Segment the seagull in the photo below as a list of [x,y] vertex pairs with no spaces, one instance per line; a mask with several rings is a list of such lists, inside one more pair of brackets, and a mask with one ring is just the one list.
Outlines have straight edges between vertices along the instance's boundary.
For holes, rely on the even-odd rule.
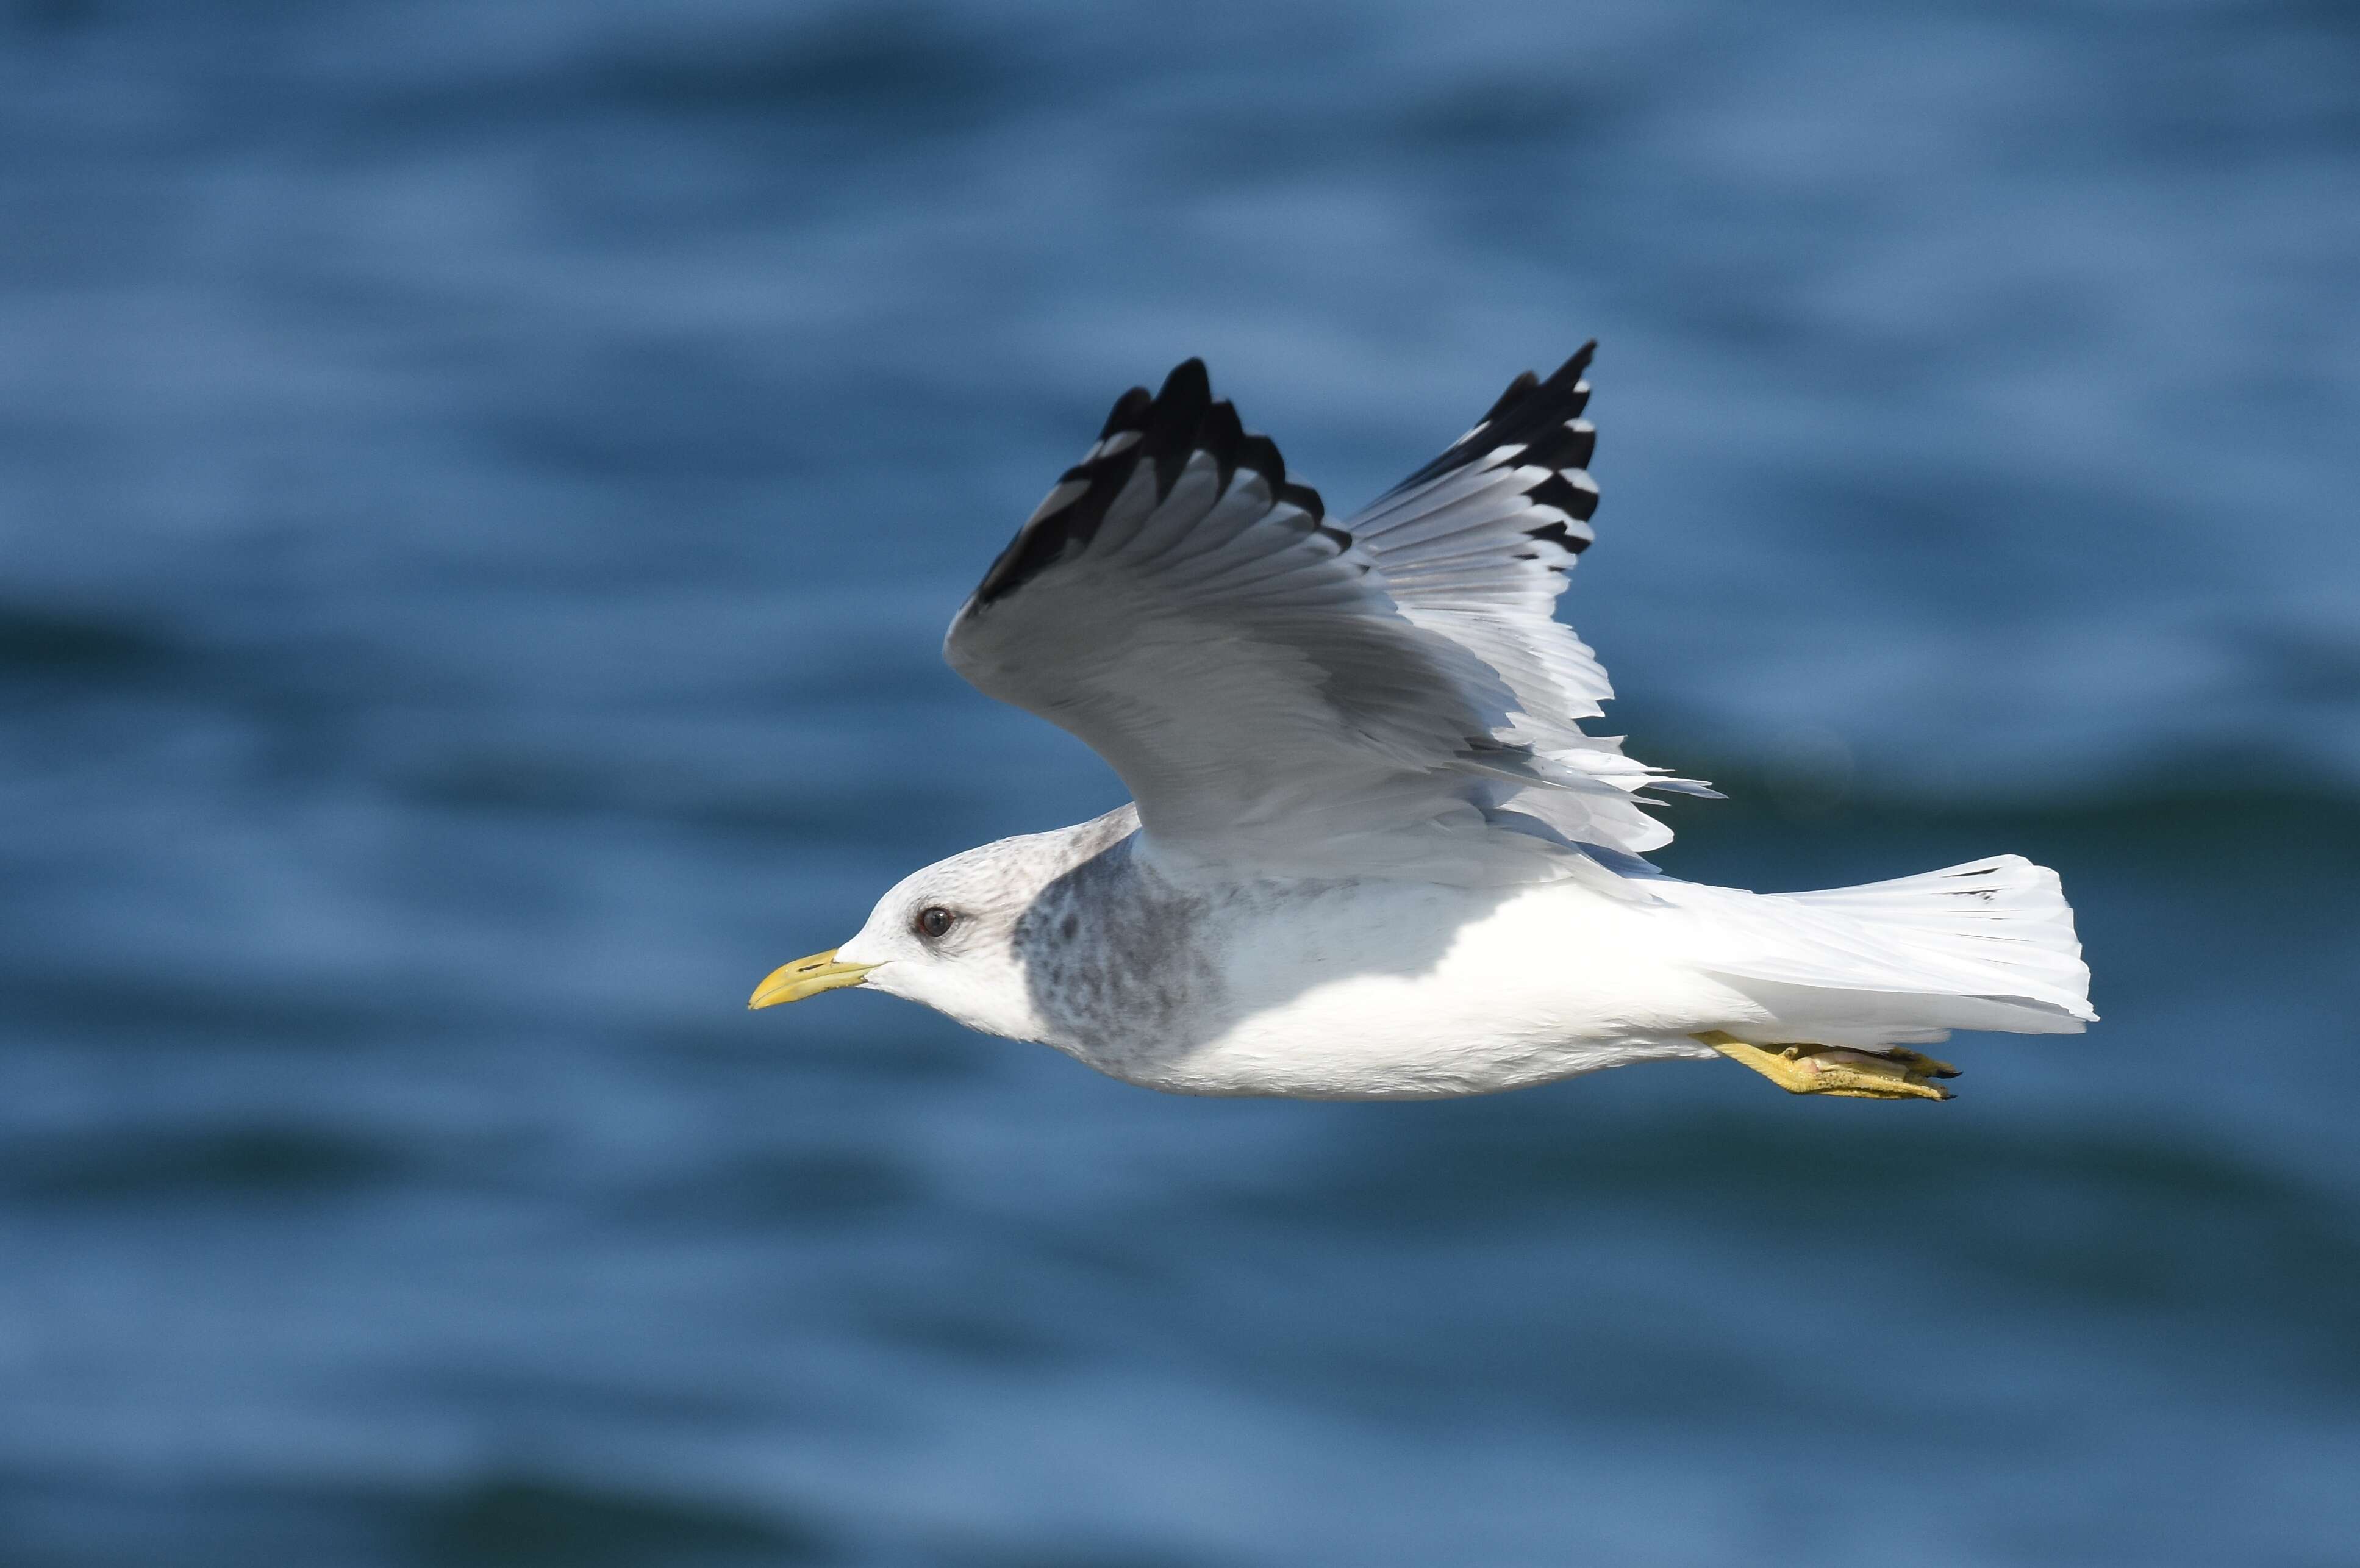
[[1361,511],[1338,521],[1189,358],[1153,394],[1134,387],[984,575],[948,628],[945,657],[973,686],[1078,736],[1119,774],[1133,801],[1088,823],[993,841],[914,872],[885,894],[850,940],[770,972],[748,1003],[759,1009],[856,986],[921,1003],[977,1031],[1049,1046],[1125,1082],[1179,1094],[1401,1100],[1491,1093],[1656,1059],[1734,1060],[1794,1094],[1942,1101],[1955,1068],[1913,1049],[1961,1029],[2075,1034],[2094,1019],[2072,914],[2054,872],[2011,854],[1862,886],[1773,895],[1673,879],[1644,858],[1672,835],[1646,808],[1666,795],[1721,797],[1582,729],[1612,694],[1600,660],[1553,609],[1594,532],[1590,344],[1546,378],[1521,374],[1472,429]]

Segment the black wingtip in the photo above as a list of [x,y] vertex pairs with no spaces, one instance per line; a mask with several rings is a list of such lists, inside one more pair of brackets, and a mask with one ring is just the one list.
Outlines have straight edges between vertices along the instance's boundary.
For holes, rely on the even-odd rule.
[[1533,371],[1525,370],[1516,377],[1485,413],[1480,423],[1490,423],[1496,421],[1501,415],[1519,403],[1530,393],[1536,389],[1540,384]]
[[1166,378],[1145,419],[1141,446],[1154,465],[1158,496],[1168,496],[1196,442],[1197,434],[1211,407],[1209,378],[1203,360],[1192,357],[1176,366]]
[[1513,444],[1528,448],[1522,455],[1524,462],[1556,468],[1586,467],[1594,447],[1594,434],[1571,427],[1585,409],[1590,391],[1582,379],[1598,345],[1593,338],[1584,344],[1545,379],[1527,370],[1513,380],[1473,431],[1393,488],[1391,495],[1445,475],[1502,446]]
[[1554,372],[1548,377],[1544,384],[1552,386],[1568,385],[1579,379],[1590,366],[1598,345],[1597,340],[1593,338],[1586,342]]
[[978,609],[986,609],[1096,537],[1109,509],[1143,463],[1154,476],[1159,501],[1169,497],[1192,454],[1202,450],[1214,459],[1220,490],[1226,492],[1240,468],[1262,476],[1273,501],[1306,514],[1301,528],[1326,537],[1339,553],[1353,548],[1351,534],[1324,523],[1325,507],[1317,489],[1287,481],[1284,461],[1269,437],[1245,431],[1232,404],[1212,400],[1208,372],[1202,359],[1192,357],[1174,367],[1156,394],[1135,387],[1119,398],[1098,436],[1101,444],[1121,433],[1137,437],[1094,455],[1065,473],[1061,483],[1080,485],[1077,492],[1057,508],[1044,510],[1021,529],[986,574],[973,598]]
[[1121,431],[1140,429],[1153,402],[1152,396],[1144,387],[1133,386],[1118,399],[1099,433],[1098,439],[1103,440]]
[[1235,474],[1246,436],[1233,405],[1226,400],[1217,400],[1211,403],[1198,433],[1198,444],[1214,456],[1217,465],[1218,488],[1226,492]]
[[[1303,511],[1316,523],[1325,519],[1324,500],[1317,489],[1309,486],[1288,482],[1277,487],[1276,499]],[[1352,542],[1351,536],[1340,530],[1328,531],[1341,537],[1341,548],[1349,548]]]
[[1545,378],[1527,369],[1509,386],[1484,417],[1484,423],[1494,423],[1536,395],[1553,395],[1560,399],[1569,395],[1590,364],[1598,343],[1594,338],[1588,341]]
[[1192,356],[1175,367],[1167,376],[1156,399],[1158,404],[1175,398],[1189,401],[1210,402],[1209,375],[1202,358]]
[[1274,497],[1286,481],[1286,470],[1283,455],[1269,436],[1257,433],[1249,433],[1244,435],[1240,447],[1239,465],[1262,476]]

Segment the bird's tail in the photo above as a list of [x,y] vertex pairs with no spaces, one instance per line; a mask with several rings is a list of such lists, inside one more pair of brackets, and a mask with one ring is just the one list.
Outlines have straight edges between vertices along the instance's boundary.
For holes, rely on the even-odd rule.
[[1800,894],[1734,895],[1711,911],[1732,942],[1709,966],[1764,1005],[1773,1017],[1767,1028],[1730,1031],[1749,1041],[1797,1040],[1851,1046],[1931,1043],[1956,1027],[2025,1033],[2077,1033],[2097,1018],[2088,1001],[2089,970],[2056,872],[2010,854],[1873,884]]

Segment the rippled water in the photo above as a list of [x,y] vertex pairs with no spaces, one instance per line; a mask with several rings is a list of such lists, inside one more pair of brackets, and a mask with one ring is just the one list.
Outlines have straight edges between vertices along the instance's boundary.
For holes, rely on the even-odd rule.
[[[0,8],[0,1562],[64,1564],[2329,1564],[2360,1557],[2360,25],[2333,5],[1853,7],[939,6],[16,2]],[[1946,1108],[1788,1101],[1733,1069],[1665,1065],[1477,1102],[1349,1107],[1164,1099],[873,995],[748,1016],[754,978],[852,929],[881,886],[931,857],[1109,807],[1118,786],[1075,742],[967,692],[935,657],[949,611],[1120,389],[1192,352],[1338,507],[1375,492],[1467,424],[1511,375],[1598,334],[1602,513],[1570,608],[1618,674],[1636,751],[1720,780],[1736,798],[1676,808],[1675,872],[1776,888],[1863,881],[2012,849],[2060,866],[2080,908],[2105,1024],[2081,1040],[1961,1037],[1962,1100]]]

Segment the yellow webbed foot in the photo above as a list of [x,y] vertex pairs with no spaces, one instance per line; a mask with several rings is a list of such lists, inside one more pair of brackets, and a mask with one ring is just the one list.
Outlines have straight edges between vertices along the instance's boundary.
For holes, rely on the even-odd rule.
[[1765,1047],[1747,1044],[1717,1030],[1694,1036],[1721,1054],[1757,1072],[1791,1093],[1863,1098],[1950,1100],[1950,1092],[1929,1080],[1958,1076],[1958,1069],[1944,1062],[1896,1046],[1876,1051],[1800,1043]]

